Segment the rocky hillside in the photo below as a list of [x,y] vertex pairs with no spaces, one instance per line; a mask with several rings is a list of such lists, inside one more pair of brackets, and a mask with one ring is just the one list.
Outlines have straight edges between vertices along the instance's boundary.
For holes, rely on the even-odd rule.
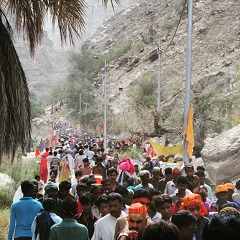
[[[185,1],[172,1],[168,0],[154,1],[139,0],[135,5],[117,14],[113,17],[97,30],[96,34],[85,43],[84,47],[88,49],[95,54],[102,55],[111,51],[130,42],[132,43],[132,47],[126,54],[112,62],[109,63],[108,74],[108,95],[110,99],[110,106],[115,113],[119,113],[119,87],[123,88],[122,99],[125,105],[127,98],[127,90],[137,78],[147,72],[153,72],[157,73],[157,57],[155,40],[160,39],[162,52],[161,57],[161,95],[162,113],[166,114],[165,118],[169,118],[169,111],[174,112],[182,117],[184,100],[184,91],[186,75],[187,20],[187,8],[184,8],[183,16],[178,27],[177,26],[183,6]],[[192,44],[193,48],[192,75],[192,98],[197,101],[200,94],[210,90],[214,94],[220,94],[223,96],[229,94],[234,94],[239,88],[239,69],[240,63],[239,59],[240,49],[240,18],[238,13],[240,9],[240,2],[235,0],[208,0],[204,1],[195,1],[193,13],[193,40]],[[176,35],[173,34],[177,28]],[[171,40],[174,35],[173,42]]]

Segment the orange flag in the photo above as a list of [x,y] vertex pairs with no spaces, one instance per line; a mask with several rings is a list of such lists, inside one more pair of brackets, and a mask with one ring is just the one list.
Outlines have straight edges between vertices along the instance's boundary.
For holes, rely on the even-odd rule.
[[36,158],[40,155],[40,152],[38,146],[36,146],[35,154]]
[[190,159],[192,159],[192,153],[194,145],[194,139],[193,122],[193,112],[192,105],[190,105],[189,113],[188,118],[187,124],[184,134],[186,135],[187,147],[187,154]]

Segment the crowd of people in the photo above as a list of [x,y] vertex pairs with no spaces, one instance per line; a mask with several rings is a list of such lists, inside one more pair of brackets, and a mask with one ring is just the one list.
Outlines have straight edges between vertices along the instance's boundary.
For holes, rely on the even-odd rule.
[[130,239],[143,240],[240,240],[240,181],[218,185],[205,176],[205,166],[199,166],[195,169],[191,164],[183,167],[166,167],[162,169],[158,161],[154,161],[148,154],[142,162],[136,161],[129,158],[120,159],[117,151],[106,152],[95,143],[90,144],[80,143],[71,148],[67,141],[63,141],[56,149],[48,149],[41,155],[40,174],[35,176],[34,180],[22,182],[21,187],[22,197],[15,198],[10,211],[10,221],[8,239],[37,240],[126,240]]

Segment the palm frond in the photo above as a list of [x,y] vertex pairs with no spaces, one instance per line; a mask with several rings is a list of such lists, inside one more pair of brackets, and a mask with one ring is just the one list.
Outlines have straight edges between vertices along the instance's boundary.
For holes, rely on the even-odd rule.
[[12,41],[11,37],[11,33],[7,30],[10,26],[0,9],[0,57],[1,55],[0,62],[0,124],[1,128],[0,147],[0,164],[1,162],[1,158],[3,153],[11,154],[13,159],[15,152],[19,145],[23,147],[27,139],[29,138],[31,129],[31,116],[29,94],[27,81],[22,67]]
[[109,1],[111,2],[111,5],[114,10],[114,1],[119,7],[121,4],[121,0],[106,0],[102,0],[102,2],[106,9],[107,7],[107,5]]

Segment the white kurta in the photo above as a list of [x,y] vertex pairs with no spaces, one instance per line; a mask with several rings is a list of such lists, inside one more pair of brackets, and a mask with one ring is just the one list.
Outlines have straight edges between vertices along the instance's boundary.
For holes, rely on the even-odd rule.
[[[109,214],[107,214],[107,215],[103,217],[96,222],[95,221],[94,228],[95,228],[94,233],[91,240],[113,240],[114,238],[116,221],[117,219]],[[126,215],[126,213],[122,211],[120,217],[121,217]]]

